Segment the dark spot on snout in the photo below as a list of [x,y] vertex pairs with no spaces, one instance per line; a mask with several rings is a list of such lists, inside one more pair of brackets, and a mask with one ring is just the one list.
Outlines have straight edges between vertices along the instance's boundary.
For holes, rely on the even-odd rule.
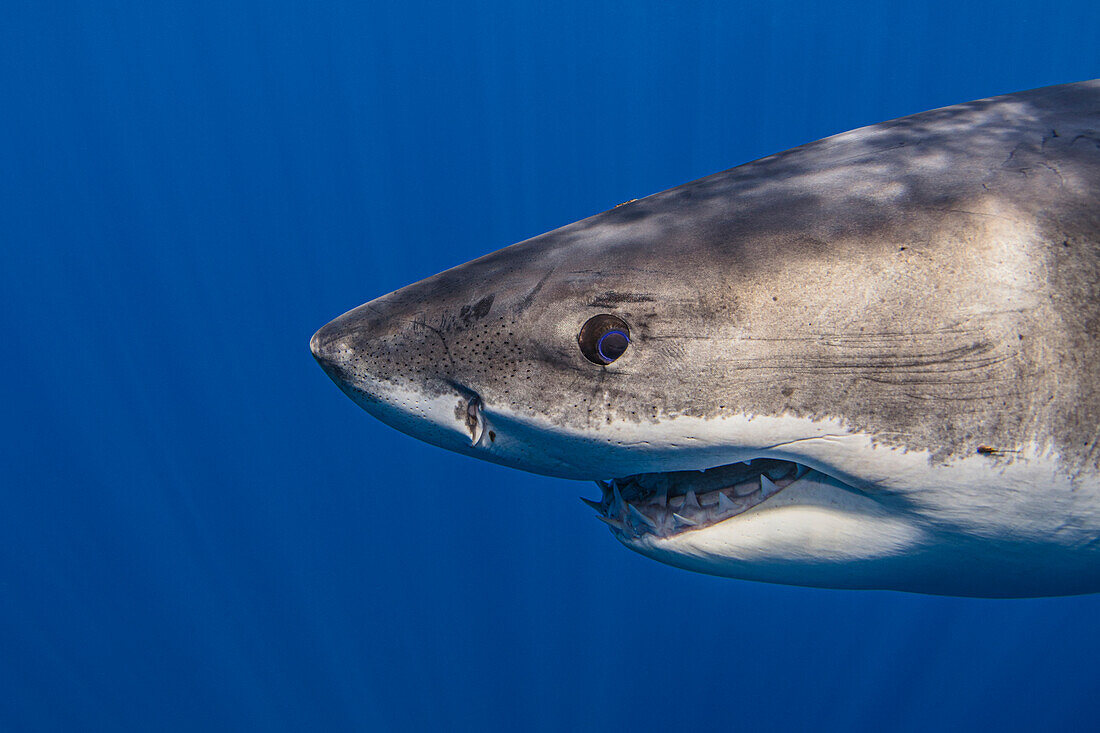
[[784,397],[789,397],[793,394],[794,390],[791,386],[781,388],[781,392]]
[[489,312],[495,299],[494,295],[491,294],[481,299],[473,305],[464,305],[460,310],[459,317],[464,324],[468,325],[474,321],[484,318]]

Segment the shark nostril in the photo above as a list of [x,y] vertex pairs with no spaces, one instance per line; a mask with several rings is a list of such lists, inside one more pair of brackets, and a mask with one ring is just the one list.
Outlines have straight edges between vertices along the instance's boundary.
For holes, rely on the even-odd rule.
[[[486,432],[487,424],[483,410],[483,403],[479,394],[465,386],[452,380],[446,382],[461,396],[455,409],[455,416],[458,421],[463,424],[471,439],[471,445],[478,446]],[[495,441],[495,432],[490,431],[490,440]]]
[[481,409],[481,400],[475,397],[468,401],[466,413],[466,425],[471,434],[471,443],[476,446],[480,441],[484,433],[484,428],[485,424]]

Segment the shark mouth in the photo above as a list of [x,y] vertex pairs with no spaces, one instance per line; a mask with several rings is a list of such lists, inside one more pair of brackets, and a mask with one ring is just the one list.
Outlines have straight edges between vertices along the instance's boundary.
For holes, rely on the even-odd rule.
[[602,489],[601,501],[581,500],[597,511],[598,517],[626,538],[633,539],[648,534],[661,538],[707,527],[742,513],[761,503],[801,478],[809,469],[801,464],[777,459],[754,459],[747,462],[730,464],[699,471],[694,470],[639,474],[595,483]]

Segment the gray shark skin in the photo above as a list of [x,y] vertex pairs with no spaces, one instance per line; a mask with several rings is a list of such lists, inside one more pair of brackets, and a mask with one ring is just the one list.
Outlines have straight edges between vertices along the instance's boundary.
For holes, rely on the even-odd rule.
[[[600,482],[601,498],[590,502],[618,540],[639,553],[679,567],[722,576],[808,586],[897,590],[963,596],[1018,597],[1091,593],[1100,586],[1100,79],[1028,91],[943,108],[836,135],[640,199],[487,255],[371,301],[321,327],[310,343],[316,359],[341,389],[369,413],[413,437],[461,453],[534,473]],[[621,319],[630,344],[618,359],[596,364],[582,353],[581,326],[603,314]]]

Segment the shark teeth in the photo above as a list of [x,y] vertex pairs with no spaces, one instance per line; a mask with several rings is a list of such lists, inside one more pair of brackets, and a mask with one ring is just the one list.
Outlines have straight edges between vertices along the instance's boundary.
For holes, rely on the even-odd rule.
[[742,513],[773,496],[805,475],[810,469],[797,463],[775,459],[759,458],[745,463],[731,464],[701,471],[683,471],[641,475],[596,482],[602,491],[600,501],[582,498],[614,532],[627,539],[636,539],[648,534],[661,538],[715,524]]
[[657,529],[657,523],[644,514],[639,511],[634,505],[628,504],[627,507],[631,525],[639,528],[643,526],[652,529]]
[[735,512],[737,505],[723,492],[718,492],[718,502],[716,506],[720,512],[728,513],[732,516]]
[[622,514],[622,509],[625,503],[623,499],[618,486],[617,483],[612,483],[612,498],[611,509],[613,514]]
[[598,512],[603,513],[603,508],[601,502],[591,500],[584,497],[579,497],[581,500],[583,502],[590,507]]
[[673,512],[672,516],[678,525],[679,524],[681,528],[688,527],[694,527],[698,525],[698,523],[687,518],[678,513]]

